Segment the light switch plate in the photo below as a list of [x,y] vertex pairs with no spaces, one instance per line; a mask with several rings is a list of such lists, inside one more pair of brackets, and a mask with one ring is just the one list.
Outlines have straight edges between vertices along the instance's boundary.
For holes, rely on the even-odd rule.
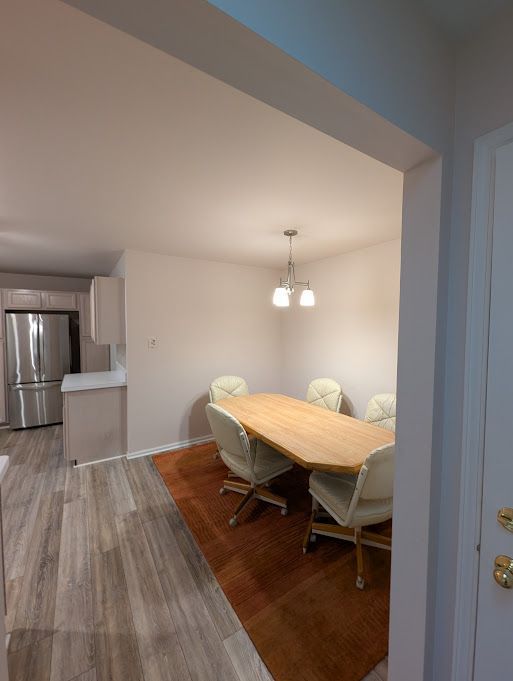
[[156,349],[158,346],[158,339],[155,337],[148,337],[148,348],[151,349]]

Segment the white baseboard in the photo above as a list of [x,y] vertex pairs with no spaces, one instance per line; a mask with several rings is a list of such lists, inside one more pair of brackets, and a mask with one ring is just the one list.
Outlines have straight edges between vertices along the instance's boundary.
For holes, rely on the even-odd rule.
[[74,467],[75,468],[83,467],[88,466],[95,464],[111,461],[122,458],[126,455],[121,454],[113,457],[103,458],[103,459],[86,462],[79,464],[75,464]]
[[203,444],[214,441],[212,434],[207,436],[197,437],[186,440],[168,444],[149,449],[126,453],[127,459],[129,459],[158,454],[169,451],[173,451],[197,445]]

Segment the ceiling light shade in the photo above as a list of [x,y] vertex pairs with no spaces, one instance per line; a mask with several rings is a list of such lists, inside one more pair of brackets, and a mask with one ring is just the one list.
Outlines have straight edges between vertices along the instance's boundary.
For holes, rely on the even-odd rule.
[[315,298],[313,290],[306,288],[302,293],[300,299],[300,305],[304,307],[309,307],[315,305]]
[[289,307],[289,296],[285,287],[277,287],[274,292],[273,299],[273,304],[278,307]]

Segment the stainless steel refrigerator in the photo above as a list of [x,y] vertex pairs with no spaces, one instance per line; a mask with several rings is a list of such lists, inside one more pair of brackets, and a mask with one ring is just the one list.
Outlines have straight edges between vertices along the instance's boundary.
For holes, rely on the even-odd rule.
[[22,428],[62,422],[62,404],[61,383],[65,374],[70,373],[71,356],[70,347],[70,315],[64,314],[6,312],[7,370],[9,416],[10,428]]

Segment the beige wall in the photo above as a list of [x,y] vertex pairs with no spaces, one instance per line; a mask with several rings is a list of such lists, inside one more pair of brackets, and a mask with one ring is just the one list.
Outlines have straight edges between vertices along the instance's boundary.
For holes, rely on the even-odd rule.
[[[127,310],[128,425],[128,452],[132,453],[208,435],[209,429],[204,410],[209,383],[215,376],[231,373],[244,376],[253,392],[280,390],[280,329],[279,312],[270,304],[277,274],[271,270],[139,252],[129,251],[125,253]],[[151,335],[158,338],[158,349],[148,349],[147,340]]]
[[90,285],[90,278],[81,278],[39,275],[12,273],[0,273],[0,288],[19,288],[39,290],[64,291],[77,291],[88,292]]
[[299,307],[299,295],[295,294],[292,307],[280,311],[282,315],[282,352],[283,370],[282,385],[284,392],[303,399],[308,383],[315,377],[332,377],[341,384],[344,394],[343,411],[362,419],[369,398],[377,392],[395,392],[396,384],[400,263],[401,240],[395,240],[364,249],[326,259],[297,268],[298,280],[309,278],[316,295],[316,306],[312,308]]

